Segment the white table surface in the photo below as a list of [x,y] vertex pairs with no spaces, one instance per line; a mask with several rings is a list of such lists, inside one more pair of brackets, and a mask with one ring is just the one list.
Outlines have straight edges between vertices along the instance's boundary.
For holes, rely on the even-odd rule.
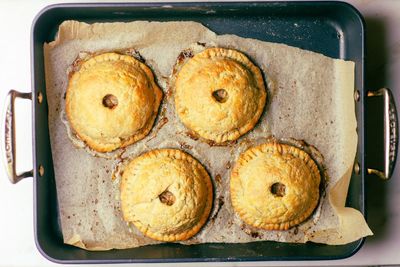
[[[366,176],[368,221],[375,235],[367,238],[365,244],[358,253],[348,259],[332,261],[292,262],[213,263],[204,263],[200,265],[227,266],[254,266],[277,265],[283,266],[338,265],[382,265],[391,264],[400,265],[400,186],[399,167],[398,165],[391,181],[383,182],[372,176]],[[381,86],[385,86],[392,89],[398,104],[400,104],[400,1],[391,0],[350,0],[349,2],[356,6],[366,18],[367,26],[367,43],[368,49],[367,80],[374,90]],[[35,246],[33,228],[33,187],[31,178],[25,179],[15,186],[9,182],[2,164],[0,171],[0,266],[52,266],[57,265],[45,259],[38,251]],[[15,89],[25,92],[31,91],[30,66],[30,29],[33,18],[42,8],[57,1],[0,1],[0,103],[3,109],[6,94],[11,89]],[[19,170],[27,170],[32,168],[31,130],[31,101],[21,100],[17,102],[17,166]],[[182,264],[181,266],[197,266],[200,264]],[[172,266],[177,264],[165,264],[162,266]],[[4,123],[2,116],[1,127]]]

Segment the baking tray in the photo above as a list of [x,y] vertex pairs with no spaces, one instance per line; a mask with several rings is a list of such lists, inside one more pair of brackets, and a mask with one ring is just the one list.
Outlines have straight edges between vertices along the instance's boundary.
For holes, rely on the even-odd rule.
[[[16,176],[13,154],[15,143],[13,138],[8,138],[10,150],[6,150],[9,168],[14,175],[13,183],[27,176],[34,176],[34,224],[36,245],[41,253],[49,260],[60,263],[107,263],[154,262],[233,261],[298,260],[329,260],[349,257],[358,251],[363,243],[363,239],[344,245],[328,245],[312,243],[295,244],[266,241],[241,244],[201,244],[188,246],[171,243],[129,249],[93,252],[64,244],[59,221],[56,190],[48,127],[48,112],[44,71],[43,43],[53,41],[59,25],[63,20],[77,20],[89,23],[144,20],[155,21],[195,21],[203,24],[218,34],[233,34],[265,41],[282,43],[317,52],[331,57],[355,61],[355,81],[356,111],[358,131],[358,144],[355,170],[352,176],[347,198],[346,205],[355,208],[365,215],[364,186],[364,177],[370,170],[365,165],[365,114],[367,93],[364,87],[364,60],[365,52],[364,21],[359,12],[348,3],[333,2],[262,2],[208,3],[120,3],[58,4],[47,7],[39,13],[32,24],[31,38],[32,93],[10,92],[10,106],[6,123],[6,135],[14,135],[13,101],[15,97],[31,98],[33,117],[33,149],[34,169]],[[390,91],[384,90],[385,98],[392,104]],[[397,138],[394,143],[394,148],[389,151],[396,155]],[[395,160],[395,155],[390,162],[392,168]],[[388,168],[389,176],[392,169]],[[397,132],[397,119],[395,126]]]

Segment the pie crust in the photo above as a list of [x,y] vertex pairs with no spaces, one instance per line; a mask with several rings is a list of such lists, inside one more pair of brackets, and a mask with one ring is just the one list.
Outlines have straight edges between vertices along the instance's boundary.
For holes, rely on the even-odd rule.
[[121,147],[127,146],[143,138],[150,132],[156,117],[162,96],[162,92],[155,82],[152,72],[148,66],[131,56],[114,53],[103,53],[92,57],[80,63],[79,70],[71,73],[66,94],[66,114],[70,124],[76,135],[86,143],[92,149],[101,152],[109,152]]
[[213,195],[212,183],[206,170],[196,159],[182,151],[175,149],[157,149],[146,153],[132,160],[124,170],[121,182],[121,206],[124,220],[132,223],[145,235],[156,240],[169,242],[185,240],[195,235],[205,223],[212,207]]
[[286,230],[302,222],[310,216],[318,204],[319,198],[319,188],[321,177],[317,166],[313,159],[304,151],[294,146],[276,143],[267,143],[250,148],[241,154],[231,173],[230,188],[232,205],[239,216],[245,223],[258,228],[269,230]]
[[267,95],[261,71],[242,53],[233,49],[217,48],[209,48],[197,54],[185,63],[176,75],[175,86],[175,107],[178,115],[183,124],[203,138],[219,143],[235,140],[253,128],[262,114],[265,104]]

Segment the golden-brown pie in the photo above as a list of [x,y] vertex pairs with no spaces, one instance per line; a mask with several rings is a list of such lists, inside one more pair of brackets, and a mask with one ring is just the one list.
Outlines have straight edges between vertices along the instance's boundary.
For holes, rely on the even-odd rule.
[[175,107],[180,119],[184,125],[202,137],[220,143],[236,139],[253,128],[262,114],[266,100],[266,92],[262,75],[260,69],[253,64],[244,54],[236,50],[220,48],[209,48],[197,54],[186,62],[177,74],[175,82]]
[[143,63],[131,56],[114,53],[104,53],[92,57],[82,62],[78,70],[72,73],[70,77],[66,95],[66,114],[72,128],[78,137],[84,141],[91,148],[100,152],[108,152],[131,144],[145,137],[151,129],[157,114],[162,96],[162,92],[156,84],[151,70]]
[[193,157],[177,149],[157,149],[146,153],[132,160],[124,170],[121,183],[121,206],[124,220],[133,223],[144,235],[157,240],[170,242],[188,239],[197,233],[207,220],[212,206],[213,192],[210,178],[204,167]]
[[307,153],[297,147],[289,145],[272,142],[253,147],[241,154],[231,173],[230,188],[232,202],[234,209],[244,222],[255,227],[270,230],[286,230],[302,222],[311,215],[318,203],[319,197],[320,174],[317,165]]

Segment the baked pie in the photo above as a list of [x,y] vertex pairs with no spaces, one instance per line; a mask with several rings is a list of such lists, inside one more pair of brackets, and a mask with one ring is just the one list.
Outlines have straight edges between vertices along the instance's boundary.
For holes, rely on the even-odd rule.
[[246,223],[252,226],[268,230],[286,230],[302,222],[310,216],[318,204],[320,194],[319,189],[321,177],[317,166],[313,159],[304,151],[294,146],[272,142],[253,147],[241,154],[231,173],[230,187],[231,199],[234,209],[241,219]]
[[219,143],[235,140],[253,128],[262,114],[265,104],[267,95],[261,71],[242,53],[233,49],[217,48],[209,48],[197,54],[183,65],[176,76],[174,88],[175,92],[175,107],[178,115],[183,124],[203,138]]
[[100,152],[109,152],[121,147],[127,146],[143,138],[150,132],[156,117],[162,96],[162,92],[155,82],[152,72],[148,66],[131,56],[114,53],[103,53],[92,57],[80,63],[78,70],[71,73],[66,94],[66,114],[72,128],[77,136],[81,139],[91,148]]
[[182,151],[175,149],[156,149],[141,155],[130,162],[123,172],[120,189],[121,199],[121,207],[124,220],[132,223],[145,235],[155,240],[171,242],[188,239],[197,233],[207,220],[212,206],[213,192],[211,180],[206,170],[196,159]]

